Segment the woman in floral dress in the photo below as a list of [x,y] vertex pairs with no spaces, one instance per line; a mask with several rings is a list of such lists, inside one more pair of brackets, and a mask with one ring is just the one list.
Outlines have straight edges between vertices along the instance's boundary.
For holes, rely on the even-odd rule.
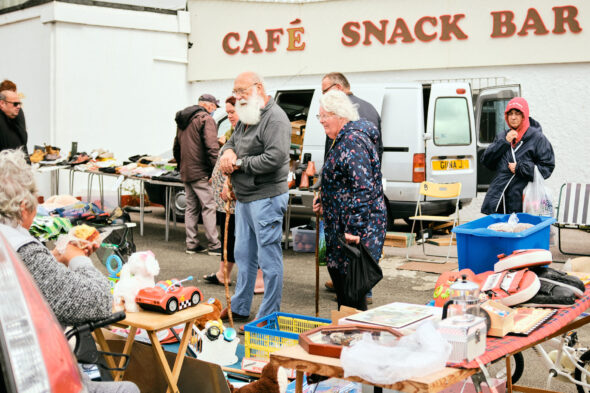
[[372,123],[359,118],[357,110],[344,93],[339,91],[330,91],[320,98],[320,113],[318,117],[327,134],[334,142],[328,152],[322,172],[320,197],[314,201],[314,211],[323,212],[325,223],[327,266],[336,290],[339,306],[344,305],[366,310],[366,299],[363,297],[359,304],[342,304],[341,290],[348,264],[344,251],[338,242],[338,237],[343,235],[348,243],[363,243],[376,261],[380,259],[385,238],[387,214],[383,194],[381,166],[375,145],[378,137],[378,131]]

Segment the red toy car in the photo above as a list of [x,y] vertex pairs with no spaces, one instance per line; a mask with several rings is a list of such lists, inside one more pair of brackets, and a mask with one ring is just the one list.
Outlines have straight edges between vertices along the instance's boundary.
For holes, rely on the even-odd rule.
[[183,287],[181,282],[192,280],[192,275],[183,280],[174,279],[157,282],[155,287],[141,289],[138,293],[135,300],[144,309],[153,311],[164,312],[168,314],[172,314],[179,310],[192,306],[196,306],[203,298],[202,292],[197,287],[191,286]]

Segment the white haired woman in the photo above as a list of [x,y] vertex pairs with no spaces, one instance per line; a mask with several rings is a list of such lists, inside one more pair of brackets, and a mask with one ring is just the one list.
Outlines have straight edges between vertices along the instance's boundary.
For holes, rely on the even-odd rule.
[[[64,254],[52,253],[28,232],[36,214],[37,202],[37,191],[32,170],[25,160],[25,154],[20,150],[5,150],[0,153],[0,231],[25,264],[58,320],[63,326],[76,325],[109,317],[112,313],[112,297],[108,280],[93,265],[88,256],[93,250],[83,250],[69,243]],[[89,393],[139,393],[137,386],[130,382],[93,382],[82,372],[84,384]]]
[[376,147],[379,135],[378,131],[373,124],[364,119],[359,119],[358,112],[347,96],[342,91],[330,91],[321,97],[319,119],[325,130],[327,136],[334,141],[327,154],[322,173],[320,198],[314,200],[314,210],[323,212],[325,223],[327,266],[336,290],[339,306],[344,305],[366,310],[366,298],[362,298],[358,304],[343,304],[341,290],[344,280],[348,263],[337,238],[343,234],[348,243],[363,243],[377,262],[381,258],[386,229],[386,209],[383,195],[381,167]]
[[17,150],[5,150],[0,153],[0,225],[0,231],[19,255],[33,277],[61,325],[73,325],[109,317],[112,313],[112,298],[108,281],[94,266],[86,254],[91,252],[69,244],[64,254],[52,253],[41,243],[28,232],[36,213],[37,204],[36,187],[32,170],[26,163],[24,153]]

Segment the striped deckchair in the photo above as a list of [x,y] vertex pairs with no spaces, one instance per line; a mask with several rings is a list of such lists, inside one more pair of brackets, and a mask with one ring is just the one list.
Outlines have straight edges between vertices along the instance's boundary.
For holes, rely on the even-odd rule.
[[581,229],[579,230],[590,231],[590,184],[578,183],[564,183],[561,187],[559,197],[559,204],[556,213],[556,221],[555,225],[558,229],[559,243],[559,249],[562,254],[579,255],[590,255],[590,254],[581,254],[566,252],[562,251],[561,239],[562,241],[561,229],[566,228]]

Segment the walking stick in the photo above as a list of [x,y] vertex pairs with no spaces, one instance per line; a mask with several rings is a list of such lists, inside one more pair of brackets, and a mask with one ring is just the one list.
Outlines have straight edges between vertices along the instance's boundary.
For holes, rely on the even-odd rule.
[[[320,245],[319,240],[320,216],[319,210],[316,214],[316,225],[315,240],[316,244],[315,253],[315,274],[316,272],[315,279],[315,316],[319,318],[319,249]],[[314,202],[317,194],[314,189]]]
[[226,300],[229,319],[231,328],[234,328],[233,317],[231,306],[231,298],[229,292],[228,262],[227,256],[228,234],[228,230],[231,211],[230,204],[231,206],[231,194],[232,192],[231,175],[227,175],[228,192],[227,199],[225,207],[226,213],[225,221],[224,240],[224,283]]

